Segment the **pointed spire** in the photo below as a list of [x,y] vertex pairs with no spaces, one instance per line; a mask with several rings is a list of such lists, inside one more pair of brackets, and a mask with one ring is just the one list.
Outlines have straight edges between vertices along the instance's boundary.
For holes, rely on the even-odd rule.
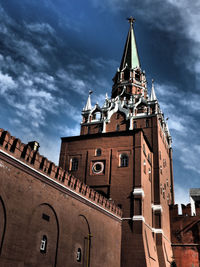
[[89,93],[86,105],[84,109],[86,111],[93,109],[92,108],[91,103],[91,99],[90,95],[94,92],[90,90]]
[[132,17],[131,17],[127,19],[129,21],[130,25],[129,31],[128,33],[126,42],[123,55],[121,62],[120,69],[121,70],[127,65],[130,69],[134,69],[136,67],[140,67],[140,63],[138,54],[137,49],[135,37],[134,33],[133,24],[135,21],[136,20]]
[[103,103],[103,108],[106,108],[108,105],[108,94],[106,92],[105,98],[104,105]]
[[152,88],[150,98],[151,101],[153,101],[157,100],[154,87],[154,79],[152,79]]

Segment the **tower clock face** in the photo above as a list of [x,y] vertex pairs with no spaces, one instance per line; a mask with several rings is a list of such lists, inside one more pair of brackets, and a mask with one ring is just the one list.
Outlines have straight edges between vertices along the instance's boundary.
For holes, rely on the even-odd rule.
[[98,174],[103,173],[104,169],[104,163],[102,162],[95,162],[94,164],[93,162],[92,171],[94,174]]

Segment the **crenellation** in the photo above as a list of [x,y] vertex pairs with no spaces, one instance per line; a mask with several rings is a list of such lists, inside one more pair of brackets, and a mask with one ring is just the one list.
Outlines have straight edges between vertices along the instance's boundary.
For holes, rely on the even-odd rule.
[[11,136],[9,132],[2,129],[0,129],[0,148],[11,155],[38,171],[43,173],[48,176],[52,179],[54,179],[63,184],[67,187],[72,189],[81,195],[101,206],[103,206],[114,213],[120,216],[122,214],[118,208],[113,204],[112,209],[108,205],[104,204],[110,202],[105,199],[102,195],[96,192],[95,191],[68,172],[64,171],[61,167],[57,166],[52,162],[42,155],[39,154],[39,152],[33,150],[29,145],[22,143],[20,139]]
[[182,211],[182,216],[191,216],[191,204],[190,203],[186,205],[182,204],[181,203]]

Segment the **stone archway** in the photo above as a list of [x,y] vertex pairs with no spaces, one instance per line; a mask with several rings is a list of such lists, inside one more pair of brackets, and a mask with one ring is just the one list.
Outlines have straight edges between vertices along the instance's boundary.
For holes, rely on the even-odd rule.
[[25,264],[29,266],[43,266],[48,267],[52,266],[56,267],[57,263],[57,255],[59,236],[59,226],[57,217],[56,213],[52,207],[48,203],[43,203],[36,208],[33,213],[27,234],[28,241],[27,243],[28,247],[28,251],[26,259]]
[[4,203],[1,197],[0,195],[0,256],[2,251],[5,234],[6,228],[6,211]]

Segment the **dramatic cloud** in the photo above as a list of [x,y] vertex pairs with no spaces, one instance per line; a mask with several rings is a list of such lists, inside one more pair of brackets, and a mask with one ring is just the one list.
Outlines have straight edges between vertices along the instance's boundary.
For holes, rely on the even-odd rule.
[[81,111],[86,103],[89,90],[93,90],[92,99],[92,104],[103,104],[106,92],[110,95],[112,87],[112,79],[119,64],[128,27],[124,19],[128,16],[132,15],[136,17],[136,36],[139,52],[144,55],[144,59],[147,78],[156,77],[155,90],[162,110],[167,118],[173,140],[174,156],[174,169],[177,174],[175,178],[176,185],[177,201],[185,201],[183,192],[189,187],[199,186],[198,179],[199,175],[198,160],[200,156],[199,147],[199,118],[200,108],[199,104],[200,60],[200,34],[199,30],[200,18],[200,3],[184,0],[180,1],[170,0],[141,1],[121,0],[86,0],[83,5],[81,0],[77,2],[60,0],[58,2],[46,0],[41,2],[39,7],[37,1],[22,0],[13,2],[12,6],[8,1],[2,1],[0,8],[0,109],[2,126],[25,142],[35,139],[41,143],[40,152],[57,163],[60,145],[60,136],[78,135],[80,129]]

